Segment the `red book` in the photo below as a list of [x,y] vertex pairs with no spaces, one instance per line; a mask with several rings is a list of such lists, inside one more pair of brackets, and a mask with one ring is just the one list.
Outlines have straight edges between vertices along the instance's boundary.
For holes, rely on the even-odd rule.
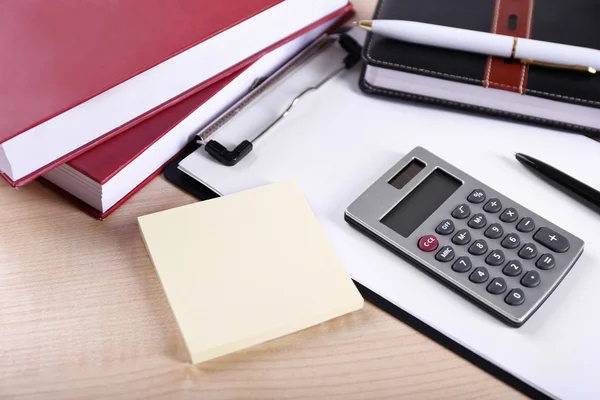
[[59,1],[10,1],[5,3],[0,14],[0,47],[4,55],[0,60],[0,173],[14,187],[23,184],[193,94],[249,63],[252,57],[275,43],[287,40],[298,31],[347,5],[347,0],[133,0],[102,1],[63,0]]
[[71,198],[86,211],[101,219],[105,218],[161,171],[164,165],[168,162],[187,145],[196,132],[247,93],[256,80],[270,75],[320,35],[334,27],[347,15],[348,8],[333,14],[292,40],[270,51],[258,54],[253,63],[244,67],[176,104],[95,147],[70,161],[42,175],[43,180],[61,193]]

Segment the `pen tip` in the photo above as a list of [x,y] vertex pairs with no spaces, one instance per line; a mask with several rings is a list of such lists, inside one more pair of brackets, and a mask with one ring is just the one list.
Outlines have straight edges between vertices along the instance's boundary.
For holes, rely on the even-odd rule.
[[372,31],[372,21],[370,20],[362,20],[358,22],[358,26],[368,31]]

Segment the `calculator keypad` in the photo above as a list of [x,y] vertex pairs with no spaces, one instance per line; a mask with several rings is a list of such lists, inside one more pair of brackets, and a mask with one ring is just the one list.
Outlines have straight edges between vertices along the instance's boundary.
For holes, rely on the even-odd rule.
[[500,200],[496,198],[492,198],[484,205],[483,210],[489,213],[495,213],[499,212],[502,208],[502,204]]
[[[556,259],[552,252],[568,252],[569,244],[566,238],[546,227],[536,228],[536,223],[533,218],[527,216],[519,218],[518,210],[513,207],[504,208],[500,199],[494,197],[487,199],[484,191],[476,188],[466,197],[471,206],[466,203],[456,205],[449,218],[441,221],[435,230],[439,235],[448,236],[449,245],[441,245],[434,258],[442,263],[451,263],[450,273],[463,274],[468,273],[468,279],[472,285],[486,284],[485,289],[489,296],[502,296],[503,302],[512,307],[518,307],[525,303],[529,290],[534,290],[544,281],[543,273],[556,267]],[[533,242],[537,243],[552,251],[539,254],[537,245]],[[456,250],[451,244],[458,246]],[[517,222],[516,226],[510,224]]]
[[537,255],[537,248],[534,244],[530,243],[527,243],[520,249],[518,253],[519,257],[520,257],[527,260],[535,258]]
[[535,224],[532,218],[528,217],[524,217],[517,225],[517,230],[521,232],[530,232],[534,230],[535,228]]
[[494,239],[500,238],[504,233],[504,231],[501,225],[497,223],[495,223],[491,225],[485,230],[484,234],[487,238]]
[[555,259],[553,255],[549,253],[545,253],[537,260],[535,265],[540,269],[544,270],[548,270],[552,269],[555,265]]
[[560,253],[566,252],[570,247],[568,240],[563,236],[546,227],[542,227],[537,231],[533,237],[535,241],[543,245],[549,249],[555,252]]
[[500,220],[504,222],[510,223],[516,221],[518,218],[518,214],[517,212],[514,208],[510,207],[504,210],[500,216]]
[[468,196],[467,200],[472,203],[478,204],[483,202],[484,201],[485,201],[486,196],[484,191],[480,189],[476,189]]
[[506,291],[507,287],[506,281],[502,278],[498,277],[499,278],[494,278],[490,284],[488,285],[487,290],[489,293],[497,295],[504,293]]
[[459,245],[464,245],[468,244],[471,240],[471,235],[469,231],[465,229],[461,229],[453,236],[452,241],[454,244]]
[[500,250],[495,250],[491,252],[490,252],[488,256],[486,257],[485,261],[488,265],[493,266],[497,266],[502,265],[505,261],[505,257],[504,253]]
[[517,260],[513,260],[509,262],[508,262],[505,267],[504,266],[503,272],[505,275],[513,277],[518,276],[522,273],[523,267],[522,269],[522,264]]
[[488,246],[486,242],[482,239],[478,239],[470,246],[468,251],[473,255],[481,255],[485,254],[488,250]]
[[525,296],[524,292],[520,289],[514,289],[506,296],[505,301],[506,303],[513,306],[517,306],[523,304],[525,300]]
[[538,286],[540,284],[541,280],[540,274],[536,271],[528,271],[523,277],[521,280],[521,284],[526,287],[531,288]]
[[449,262],[454,259],[455,254],[453,248],[449,246],[443,246],[438,252],[435,257],[437,261],[445,262]]
[[455,271],[461,273],[467,272],[472,268],[472,264],[471,260],[467,257],[465,256],[460,256],[453,265],[452,268]]
[[489,278],[489,274],[488,270],[484,267],[478,267],[473,271],[469,277],[470,282],[478,283],[478,284],[486,282]]
[[455,228],[454,224],[451,219],[446,219],[439,224],[436,229],[436,233],[437,233],[441,235],[448,235],[454,232]]
[[510,233],[503,239],[501,243],[502,247],[509,249],[514,249],[520,246],[520,237],[515,233]]
[[473,216],[470,220],[469,219],[468,226],[474,229],[480,229],[486,226],[487,222],[487,221],[486,217],[482,214],[479,213],[474,215]]
[[451,215],[455,218],[458,219],[465,219],[469,217],[471,213],[470,210],[469,206],[465,204],[461,204],[454,209]]

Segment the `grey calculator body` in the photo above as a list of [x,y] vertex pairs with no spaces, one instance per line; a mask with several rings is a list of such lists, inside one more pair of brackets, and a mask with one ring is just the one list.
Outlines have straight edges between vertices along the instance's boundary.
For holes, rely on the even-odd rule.
[[550,295],[571,269],[583,251],[584,242],[580,239],[465,173],[421,147],[416,147],[375,182],[345,210],[345,220],[360,231],[414,264],[509,325],[517,327],[522,326]]

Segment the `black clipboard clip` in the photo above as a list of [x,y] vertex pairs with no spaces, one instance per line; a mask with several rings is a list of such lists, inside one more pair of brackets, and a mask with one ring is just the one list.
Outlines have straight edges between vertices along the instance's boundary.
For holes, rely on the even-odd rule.
[[[295,105],[307,94],[318,89],[331,79],[343,71],[351,68],[359,62],[361,58],[362,46],[351,36],[347,32],[338,34],[328,35],[310,45],[282,67],[270,77],[259,84],[249,93],[233,106],[209,125],[198,132],[195,136],[196,143],[204,148],[207,153],[215,160],[225,166],[234,166],[252,151],[256,142],[263,137],[276,125],[289,114]],[[277,85],[300,68],[307,62],[334,43],[338,43],[348,53],[339,66],[320,80],[315,84],[303,90],[295,96],[281,114],[275,118],[250,140],[243,140],[231,150],[216,140],[209,139],[219,129],[267,91]]]

